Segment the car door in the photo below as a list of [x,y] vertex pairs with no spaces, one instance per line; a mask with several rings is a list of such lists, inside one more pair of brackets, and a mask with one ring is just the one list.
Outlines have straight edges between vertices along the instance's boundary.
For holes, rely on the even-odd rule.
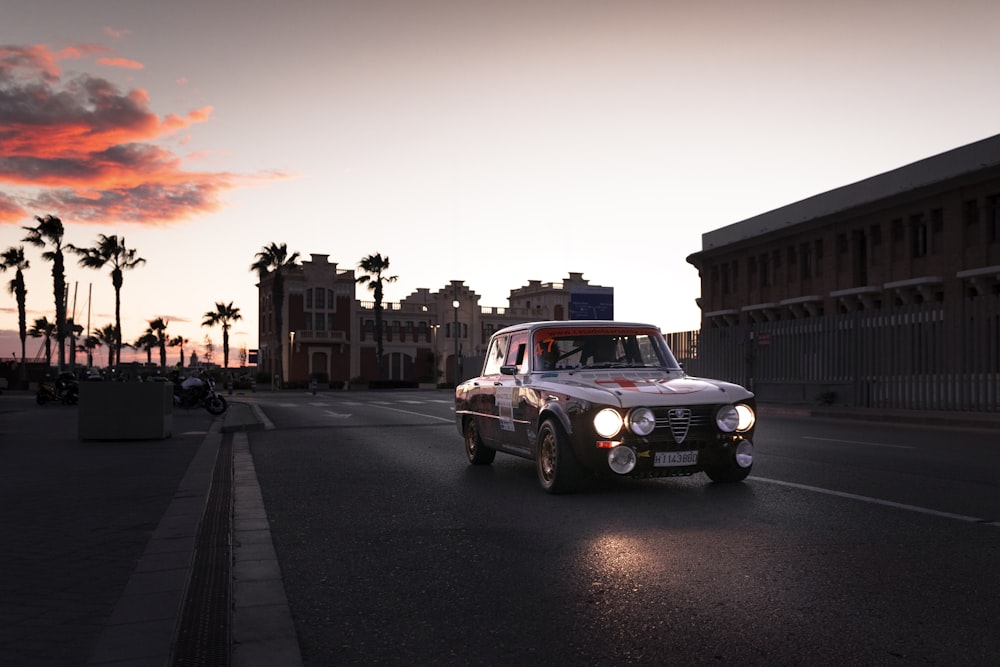
[[484,442],[495,445],[501,438],[500,427],[498,423],[499,415],[498,401],[503,402],[508,399],[502,391],[498,400],[497,390],[502,387],[501,376],[501,369],[506,358],[510,335],[498,335],[491,340],[484,363],[482,375],[474,380],[470,403],[475,416],[480,435]]
[[506,448],[522,452],[529,452],[528,429],[534,421],[530,413],[535,401],[531,400],[531,387],[526,385],[525,379],[528,375],[530,358],[529,335],[526,331],[512,333],[503,365],[504,372],[499,376],[496,385],[496,398],[498,414],[497,424],[501,438]]

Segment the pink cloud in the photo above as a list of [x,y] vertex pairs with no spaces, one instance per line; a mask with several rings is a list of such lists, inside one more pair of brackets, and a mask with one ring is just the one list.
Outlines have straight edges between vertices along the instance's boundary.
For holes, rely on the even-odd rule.
[[109,50],[98,45],[80,45],[55,52],[44,46],[0,47],[0,182],[40,190],[29,202],[0,197],[0,223],[23,220],[25,207],[54,213],[67,218],[95,222],[114,220],[161,224],[219,210],[222,192],[254,180],[282,178],[281,174],[252,178],[230,174],[185,171],[182,157],[148,142],[210,120],[212,106],[161,117],[151,111],[148,92],[138,88],[124,92],[107,80],[85,74],[63,81],[58,62],[69,58],[98,57],[98,63],[140,70],[140,62],[105,55]]

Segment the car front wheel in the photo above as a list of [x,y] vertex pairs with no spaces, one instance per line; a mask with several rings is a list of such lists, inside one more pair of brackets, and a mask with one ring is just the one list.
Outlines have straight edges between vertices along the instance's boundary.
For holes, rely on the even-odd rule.
[[545,491],[552,494],[569,493],[575,491],[579,485],[581,477],[580,469],[569,444],[568,438],[561,426],[551,418],[542,423],[538,433],[538,446],[536,459],[537,473],[540,484]]
[[750,473],[752,467],[742,468],[737,465],[725,466],[709,467],[704,470],[705,474],[714,482],[723,483],[733,483],[743,481]]
[[470,417],[465,420],[464,429],[464,437],[467,457],[471,465],[490,465],[495,459],[496,451],[484,445],[480,436],[474,419]]

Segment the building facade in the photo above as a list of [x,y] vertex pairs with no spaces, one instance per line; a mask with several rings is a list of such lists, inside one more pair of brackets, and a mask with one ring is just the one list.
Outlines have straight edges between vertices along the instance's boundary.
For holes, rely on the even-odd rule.
[[701,329],[695,336],[672,341],[689,364],[752,385],[763,399],[833,402],[872,407],[987,410],[1000,410],[1000,139],[997,135],[704,234],[702,250],[687,257],[701,275]]
[[598,319],[613,318],[613,288],[590,284],[581,273],[571,273],[563,282],[549,283],[533,280],[525,286],[511,290],[507,307],[481,307],[480,296],[462,281],[455,280],[435,291],[421,287],[399,302],[382,303],[383,378],[379,378],[374,302],[356,299],[356,273],[329,261],[329,255],[313,254],[284,277],[281,333],[277,330],[271,296],[272,275],[259,282],[258,370],[270,377],[279,373],[276,357],[281,351],[281,377],[271,377],[275,384],[303,384],[313,379],[337,388],[351,382],[383,380],[420,384],[451,384],[479,373],[487,344],[493,332],[510,325],[533,320]]

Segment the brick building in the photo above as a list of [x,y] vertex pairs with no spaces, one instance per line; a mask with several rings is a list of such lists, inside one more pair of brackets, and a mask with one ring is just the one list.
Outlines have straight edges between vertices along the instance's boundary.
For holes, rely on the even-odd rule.
[[[613,288],[593,285],[580,273],[570,273],[567,279],[553,284],[534,280],[510,292],[508,307],[480,307],[480,296],[461,281],[452,281],[434,292],[427,288],[417,289],[401,301],[383,303],[383,347],[385,379],[413,383],[451,383],[478,374],[490,335],[502,327],[531,320],[606,319],[613,318]],[[374,302],[356,299],[356,275],[353,269],[342,269],[326,255],[313,254],[285,276],[283,332],[276,331],[273,307],[270,297],[271,277],[258,283],[259,307],[258,342],[258,369],[267,375],[277,372],[274,357],[281,336],[283,360],[283,384],[307,382],[314,377],[335,387],[356,379],[367,381],[379,379],[376,351]]]

